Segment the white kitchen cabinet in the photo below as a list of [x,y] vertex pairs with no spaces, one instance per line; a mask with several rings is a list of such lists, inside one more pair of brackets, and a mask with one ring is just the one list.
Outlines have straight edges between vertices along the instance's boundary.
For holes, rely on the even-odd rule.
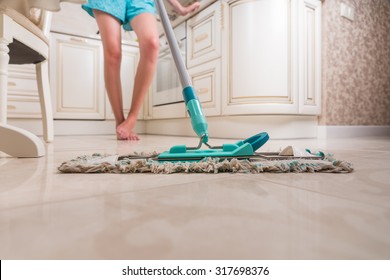
[[221,2],[217,1],[187,21],[187,63],[194,88],[201,103],[205,116],[217,116],[221,114],[221,43],[222,35],[221,30],[223,26],[222,16],[223,12],[223,6]]
[[298,113],[297,87],[293,76],[295,67],[297,68],[295,56],[297,47],[296,40],[292,40],[292,32],[295,19],[291,17],[294,1],[284,0],[263,0],[259,1],[231,1],[228,6],[228,25],[226,37],[227,42],[225,62],[227,71],[226,93],[223,97],[223,114],[279,114]]
[[105,117],[105,94],[103,74],[103,61],[102,46],[100,40],[90,39],[86,38],[55,33],[51,33],[50,64],[50,75],[51,89],[53,100],[53,113],[55,119],[78,119],[103,120]]
[[201,103],[205,116],[219,116],[221,112],[221,60],[220,59],[216,59],[209,62],[190,68],[189,73],[191,77],[193,85],[199,100]]
[[235,1],[227,1],[225,13],[227,20],[227,27],[224,31],[222,69],[225,69],[222,99],[222,114],[226,115],[257,114],[311,114],[316,115],[320,113],[320,31],[320,14],[321,2],[317,0],[263,0],[253,1],[237,0]]
[[[122,45],[122,52],[121,75],[122,89],[123,105],[123,109],[125,117],[128,115],[132,100],[133,94],[134,80],[136,73],[137,68],[139,59],[139,48],[134,46],[126,45]],[[114,115],[111,108],[107,94],[106,95],[106,119],[114,119]],[[138,119],[143,119],[144,111],[142,107],[139,113]]]
[[[210,135],[214,137],[234,137],[241,138],[266,129],[272,137],[280,138],[313,137],[317,136],[318,116],[321,112],[321,0],[223,0],[213,2],[204,9],[187,20],[187,66],[195,89],[209,123]],[[155,107],[148,116],[147,133],[158,134],[194,135],[188,120],[182,117],[183,111],[181,104]],[[157,108],[159,113],[154,113]]]
[[8,104],[7,117],[16,119],[17,118],[27,119],[42,118],[41,109],[39,99],[37,83],[36,78],[35,65],[9,65],[8,92]]
[[222,6],[221,1],[218,1],[213,4],[191,18],[187,22],[187,64],[188,68],[208,62],[221,56],[221,36],[222,20],[221,16],[222,10]]
[[301,0],[299,3],[298,15],[299,23],[298,21],[299,43],[299,96],[299,114],[306,114],[319,115],[321,111],[321,1],[315,0]]

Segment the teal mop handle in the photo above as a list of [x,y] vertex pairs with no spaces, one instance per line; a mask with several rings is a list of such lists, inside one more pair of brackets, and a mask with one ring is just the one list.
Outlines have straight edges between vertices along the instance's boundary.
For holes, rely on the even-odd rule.
[[191,122],[193,129],[198,136],[202,139],[203,143],[208,143],[208,125],[200,103],[195,91],[192,85],[191,80],[184,62],[181,55],[173,29],[171,25],[164,5],[162,0],[155,0],[155,2],[169,45],[180,79],[183,89],[182,93]]

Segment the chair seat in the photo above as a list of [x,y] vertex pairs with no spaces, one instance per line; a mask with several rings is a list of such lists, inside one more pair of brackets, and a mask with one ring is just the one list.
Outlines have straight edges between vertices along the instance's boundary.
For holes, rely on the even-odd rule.
[[40,54],[19,41],[14,39],[13,44],[12,42],[9,46],[10,53],[10,59],[9,64],[36,64],[45,61],[45,57]]
[[17,23],[38,37],[48,45],[49,45],[49,41],[40,28],[33,23],[26,17],[20,13],[15,10],[5,6],[5,5],[1,4],[0,7],[0,13],[2,13],[8,16]]

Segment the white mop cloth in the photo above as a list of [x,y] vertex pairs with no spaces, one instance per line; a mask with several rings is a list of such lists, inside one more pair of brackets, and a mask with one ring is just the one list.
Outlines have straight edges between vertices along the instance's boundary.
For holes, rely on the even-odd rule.
[[327,154],[322,160],[314,159],[263,160],[254,161],[233,159],[220,161],[218,158],[207,158],[201,161],[195,162],[161,162],[150,159],[134,159],[129,156],[128,158],[115,155],[110,155],[94,154],[90,156],[85,155],[63,163],[58,169],[61,173],[114,173],[118,174],[129,173],[148,173],[161,174],[184,173],[219,173],[223,172],[234,173],[261,173],[265,172],[282,173],[287,173],[292,172],[299,173],[308,172],[312,173],[316,172],[337,173],[349,173],[353,171],[352,164],[345,161],[335,160],[331,154]]

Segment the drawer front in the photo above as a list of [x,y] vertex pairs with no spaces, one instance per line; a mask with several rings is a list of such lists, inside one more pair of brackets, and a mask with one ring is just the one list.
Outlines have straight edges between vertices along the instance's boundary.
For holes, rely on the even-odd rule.
[[25,96],[38,96],[38,91],[37,82],[34,76],[33,80],[31,77],[25,78],[15,78],[9,77],[8,80],[8,94],[12,95]]
[[26,77],[31,77],[35,79],[35,75],[36,71],[35,69],[35,65],[31,64],[26,64],[24,65],[9,65],[8,68],[8,73],[9,77],[17,77],[21,78]]
[[8,90],[8,95],[7,114],[8,118],[42,118],[40,105],[39,100],[38,90],[34,65],[9,65]]
[[187,23],[187,61],[188,67],[195,66],[220,57],[221,53],[221,3],[218,1],[192,18]]
[[203,110],[206,116],[220,115],[221,111],[221,70],[221,63],[220,59],[217,59],[199,66],[194,67],[189,70],[190,75],[192,79],[193,86],[202,105]]
[[41,110],[39,101],[38,97],[36,98],[29,98],[31,99],[22,98],[14,96],[9,96],[8,99],[7,110],[7,114],[8,118],[24,118],[22,119],[29,118],[27,119],[34,118],[42,118]]

